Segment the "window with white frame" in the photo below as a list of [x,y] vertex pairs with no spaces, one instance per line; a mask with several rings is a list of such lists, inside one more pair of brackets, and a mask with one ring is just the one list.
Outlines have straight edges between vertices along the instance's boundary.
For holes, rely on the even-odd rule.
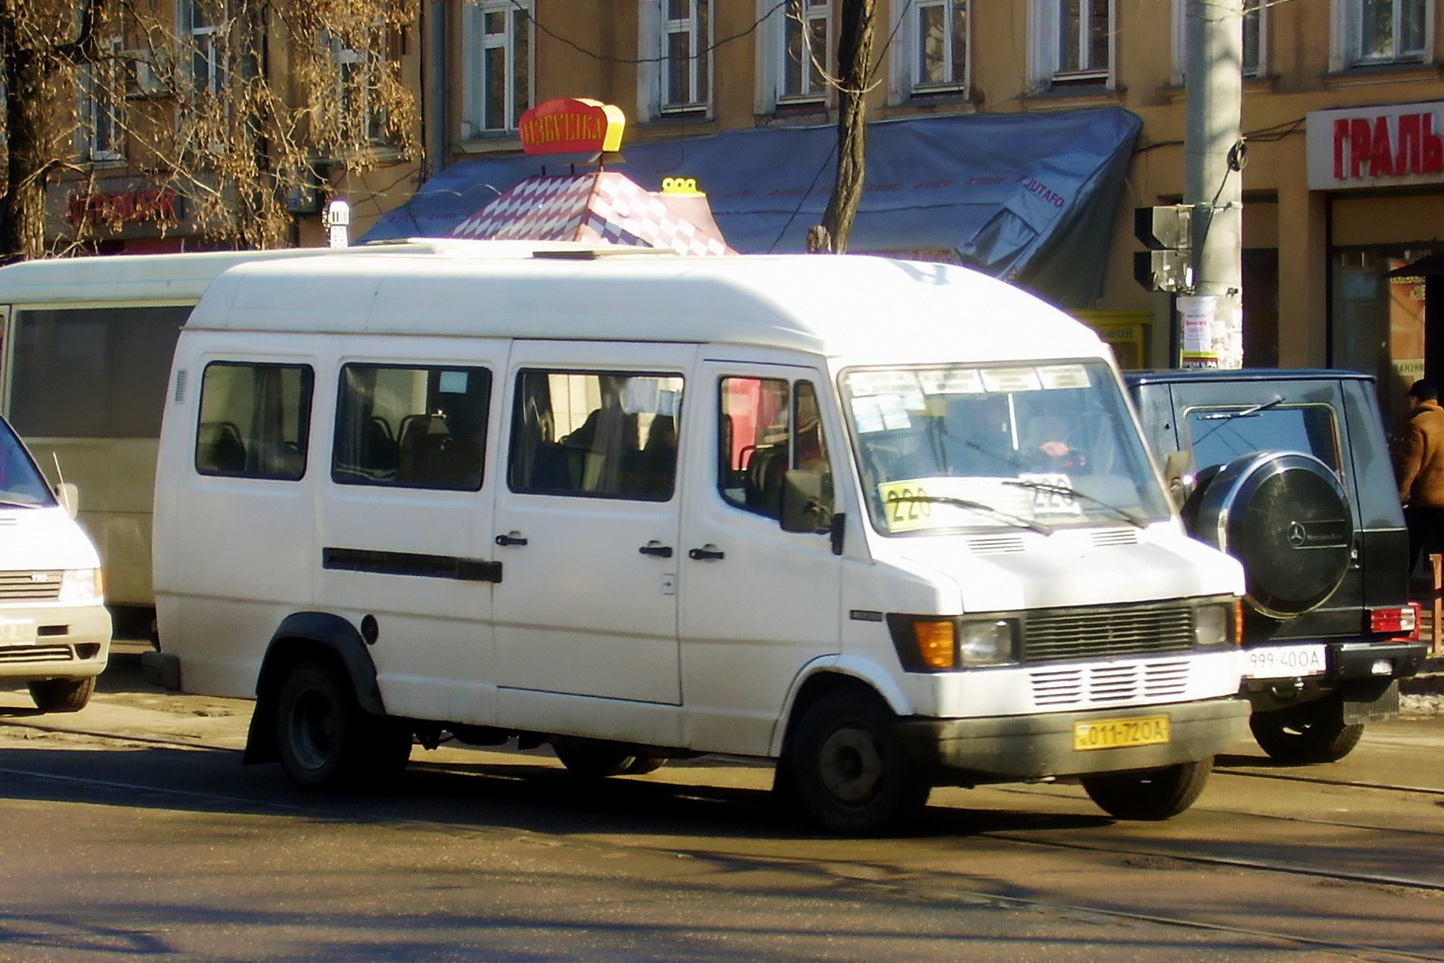
[[462,5],[463,63],[464,74],[462,136],[468,138],[495,132],[514,131],[532,101],[534,0],[472,0]]
[[783,22],[781,77],[779,99],[789,101],[817,101],[826,99],[827,89],[826,74],[830,66],[833,47],[832,0],[789,0]]
[[102,55],[99,59],[82,67],[79,80],[81,103],[81,123],[77,133],[80,155],[89,162],[123,159],[122,129],[122,113],[124,98],[124,69],[121,37],[114,37],[101,44]]
[[1107,84],[1111,82],[1115,32],[1114,0],[1031,0],[1030,33],[1030,73],[1036,87]]
[[224,40],[224,32],[227,25],[225,0],[181,0],[178,20],[182,41],[187,47],[191,82],[195,91],[214,93],[224,86],[226,78]]
[[[1242,71],[1244,77],[1260,77],[1267,74],[1267,61],[1269,6],[1268,0],[1243,0]],[[1187,39],[1187,23],[1189,0],[1174,0],[1173,37],[1173,56],[1175,67],[1175,82],[1182,83],[1185,70]],[[1203,0],[1202,7],[1207,10],[1207,0]]]
[[968,81],[970,0],[915,0],[905,14],[911,18],[908,34],[910,38],[911,83],[914,93],[936,89],[957,89],[965,87]]
[[[340,111],[339,117],[343,125],[363,125],[357,133],[372,144],[382,144],[385,140],[386,115],[378,103],[377,85],[380,72],[385,69],[383,55],[377,49],[359,50],[347,45],[338,38],[328,37],[327,41],[337,69],[337,85],[335,102]],[[377,25],[378,40],[383,39],[384,25]]]
[[1433,5],[1427,0],[1335,0],[1334,64],[1336,68],[1425,62],[1432,58]]
[[641,80],[640,103],[654,116],[661,114],[703,112],[711,108],[711,78],[712,8],[711,0],[643,0],[641,6],[642,68],[639,72]]

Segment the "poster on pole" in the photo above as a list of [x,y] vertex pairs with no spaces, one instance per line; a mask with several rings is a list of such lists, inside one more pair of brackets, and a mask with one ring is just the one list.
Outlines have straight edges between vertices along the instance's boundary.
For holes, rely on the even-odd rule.
[[1182,334],[1181,345],[1181,368],[1219,368],[1219,361],[1214,342],[1213,331],[1218,309],[1218,300],[1217,296],[1183,295],[1177,298],[1177,306]]

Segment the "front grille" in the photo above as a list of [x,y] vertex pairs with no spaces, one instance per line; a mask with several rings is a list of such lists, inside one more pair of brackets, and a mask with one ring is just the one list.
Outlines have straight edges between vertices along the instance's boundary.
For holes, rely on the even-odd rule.
[[27,663],[64,663],[74,661],[73,649],[66,645],[50,645],[48,646],[22,646],[0,647],[0,664]]
[[1034,703],[1040,707],[1065,706],[1104,706],[1181,698],[1187,693],[1190,663],[1186,660],[1167,660],[1153,662],[1042,668],[1032,670],[1030,674]]
[[44,601],[57,599],[60,593],[62,573],[58,571],[0,571],[0,600]]
[[1046,610],[1026,614],[1022,624],[1022,654],[1024,663],[1032,663],[1120,655],[1187,650],[1193,643],[1193,609],[1183,604],[1148,605]]

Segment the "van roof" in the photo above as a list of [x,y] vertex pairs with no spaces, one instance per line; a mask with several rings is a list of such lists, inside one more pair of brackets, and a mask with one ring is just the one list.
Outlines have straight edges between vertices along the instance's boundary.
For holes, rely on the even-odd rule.
[[348,333],[729,343],[802,350],[831,356],[866,355],[869,360],[917,360],[920,355],[984,360],[1105,356],[1106,350],[1094,331],[1012,285],[962,267],[867,256],[771,255],[702,257],[643,251],[532,244],[546,253],[488,247],[422,251],[400,248],[363,258],[341,256],[241,263],[217,278],[193,313],[186,328],[311,333]]
[[474,250],[484,244],[498,255],[511,248],[514,255],[529,254],[537,248],[590,247],[549,242],[482,242],[446,239],[413,239],[404,241],[376,243],[342,249],[301,248],[53,258],[24,261],[0,267],[0,304],[119,302],[195,302],[218,275],[235,265],[258,261],[337,256],[366,255],[404,251],[442,255],[463,250]]

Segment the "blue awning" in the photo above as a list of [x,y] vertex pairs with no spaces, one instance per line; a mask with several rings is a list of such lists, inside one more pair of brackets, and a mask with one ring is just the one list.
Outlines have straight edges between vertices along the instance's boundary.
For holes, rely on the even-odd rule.
[[[1000,114],[896,119],[869,124],[865,189],[847,250],[853,253],[885,253],[954,260],[1012,281],[1065,307],[1092,307],[1100,295],[1119,194],[1141,123],[1136,114],[1114,107],[1041,114]],[[740,253],[805,251],[807,229],[822,219],[835,173],[835,126],[736,129],[694,138],[637,143],[624,147],[622,173],[647,188],[657,190],[664,177],[692,177],[707,194],[714,217],[728,244]],[[563,159],[510,155],[462,160],[433,177],[407,203],[385,215],[361,241],[444,235],[524,178],[540,172],[559,173],[567,169]]]

